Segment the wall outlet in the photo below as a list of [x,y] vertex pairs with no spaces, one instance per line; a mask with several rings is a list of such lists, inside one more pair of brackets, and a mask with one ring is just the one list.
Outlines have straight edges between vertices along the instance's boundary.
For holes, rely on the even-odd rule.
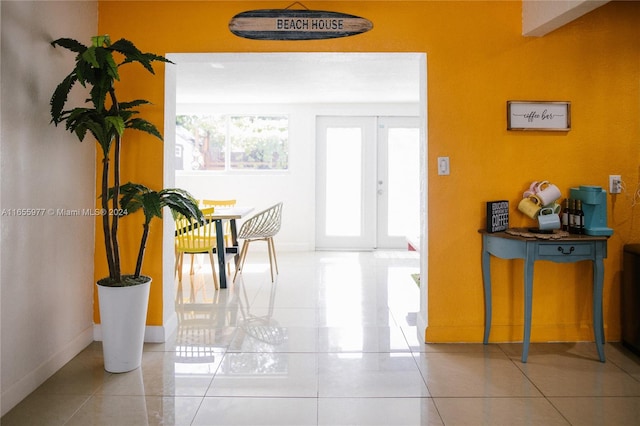
[[609,175],[609,192],[612,194],[618,194],[622,192],[622,184],[621,175]]

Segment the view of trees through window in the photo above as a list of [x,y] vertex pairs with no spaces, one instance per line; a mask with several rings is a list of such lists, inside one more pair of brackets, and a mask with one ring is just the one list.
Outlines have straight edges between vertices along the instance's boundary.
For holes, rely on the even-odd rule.
[[266,116],[252,115],[248,116],[230,115],[177,115],[176,120],[176,170],[197,171],[262,170],[288,170],[288,116]]

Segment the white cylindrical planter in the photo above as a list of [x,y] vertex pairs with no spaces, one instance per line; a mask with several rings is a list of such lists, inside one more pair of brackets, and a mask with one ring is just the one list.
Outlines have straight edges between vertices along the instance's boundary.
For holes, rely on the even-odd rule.
[[141,366],[148,304],[151,279],[146,282],[138,285],[122,287],[113,287],[98,285],[99,306],[101,321],[102,340],[105,371],[119,373],[133,370]]

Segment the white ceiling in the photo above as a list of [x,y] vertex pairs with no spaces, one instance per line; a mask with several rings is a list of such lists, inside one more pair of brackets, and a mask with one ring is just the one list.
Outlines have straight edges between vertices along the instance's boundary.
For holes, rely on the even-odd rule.
[[557,0],[551,1],[529,0],[523,0],[522,5],[522,32],[524,36],[536,36],[541,37],[609,2],[609,0]]
[[[178,104],[231,104],[282,103],[359,103],[382,102],[397,103],[418,102],[420,95],[420,68],[425,56],[407,53],[228,53],[205,54],[178,54],[168,55],[178,64],[176,93]],[[559,0],[555,2],[542,2],[535,0],[523,1],[523,34],[541,36],[590,11],[608,2],[608,0]]]
[[412,53],[240,53],[229,54],[180,54],[168,55],[170,59],[177,63],[177,82],[176,99],[178,104],[194,104],[317,103],[365,103],[376,102],[409,103],[418,102],[420,97],[420,60],[424,61],[424,55]]

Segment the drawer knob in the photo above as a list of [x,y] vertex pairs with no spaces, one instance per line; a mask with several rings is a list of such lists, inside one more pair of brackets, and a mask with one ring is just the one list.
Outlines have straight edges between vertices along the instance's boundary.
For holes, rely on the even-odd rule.
[[562,253],[562,254],[567,255],[571,254],[575,249],[574,245],[573,247],[572,245],[566,253],[564,249],[562,246],[558,246],[557,250]]

